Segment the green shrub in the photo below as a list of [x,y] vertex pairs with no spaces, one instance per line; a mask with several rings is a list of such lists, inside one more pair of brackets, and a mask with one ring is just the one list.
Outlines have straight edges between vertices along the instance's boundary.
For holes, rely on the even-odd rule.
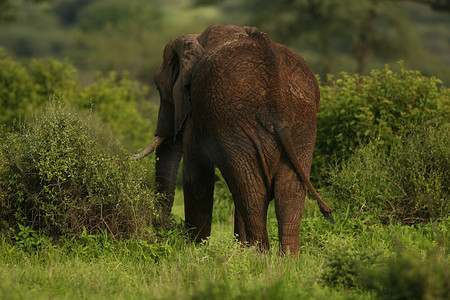
[[[85,229],[89,231],[103,230],[117,236],[128,236],[136,234],[143,234],[152,222],[153,193],[149,187],[147,171],[129,159],[129,155],[123,152],[117,154],[111,153],[109,149],[121,149],[117,145],[106,150],[100,146],[103,139],[95,129],[100,127],[95,125],[94,117],[83,118],[57,102],[51,102],[44,111],[31,121],[20,126],[19,130],[9,133],[4,133],[0,140],[0,218],[3,222],[3,229],[15,227],[19,224],[49,236],[55,237],[66,234],[79,234]],[[116,143],[109,140],[110,145]]]
[[360,144],[366,144],[370,141],[377,140],[379,149],[387,152],[400,138],[406,129],[410,126],[432,121],[437,122],[447,119],[450,114],[450,89],[441,85],[441,81],[433,77],[428,78],[420,74],[420,72],[407,70],[400,64],[400,72],[394,72],[387,66],[382,70],[373,70],[370,75],[364,76],[357,75],[351,76],[344,73],[337,79],[330,77],[326,83],[321,86],[321,104],[318,115],[318,128],[314,167],[312,171],[313,180],[325,178],[328,171],[328,165],[335,161],[348,158]]
[[354,155],[330,172],[330,185],[328,190],[336,201],[335,207],[341,210],[349,209],[352,217],[364,215],[373,216],[385,223],[395,221],[410,224],[448,216],[448,201],[450,182],[450,151],[448,144],[450,137],[450,124],[446,123],[442,125],[433,124],[420,126],[403,133],[397,144],[392,145],[389,153],[380,150],[380,143],[375,141],[355,151]]
[[394,255],[386,260],[376,268],[366,269],[360,278],[361,286],[376,292],[379,299],[447,299],[450,292],[450,276],[448,259],[443,256],[438,247],[426,258],[411,249],[399,249]]
[[[129,79],[129,74],[125,72],[120,74],[111,71],[108,75],[97,74],[94,82],[84,88],[80,82],[76,68],[67,61],[63,62],[51,59],[33,59],[27,68],[10,58],[1,47],[0,50],[0,107],[3,111],[0,115],[0,126],[4,125],[5,130],[10,130],[18,119],[29,119],[44,106],[52,98],[56,96],[60,97],[61,101],[86,111],[91,110],[98,116],[104,124],[127,149],[135,151],[150,140],[153,130],[156,126],[156,122],[150,120],[156,120],[157,108],[148,101],[148,88]],[[145,115],[140,113],[145,110]]]
[[47,58],[45,59],[33,59],[29,65],[28,72],[34,84],[37,95],[36,104],[41,108],[47,101],[47,100],[55,95],[64,95],[64,98],[75,100],[73,96],[78,96],[80,85],[77,71],[74,66],[67,61],[68,60],[62,62],[54,59]]
[[318,281],[325,285],[336,288],[367,290],[375,293],[378,299],[446,299],[450,291],[450,276],[448,260],[444,249],[439,245],[421,253],[412,247],[404,247],[398,239],[391,254],[380,252],[376,253],[373,249],[368,249],[340,247],[328,256],[325,262],[323,270]]
[[337,251],[328,257],[322,274],[320,278],[321,282],[331,287],[337,287],[341,286],[348,289],[352,288],[356,288],[360,286],[361,277],[364,270],[376,264],[376,255],[369,253],[360,253],[362,252],[339,249],[339,251]]
[[27,69],[17,62],[8,57],[3,48],[0,48],[0,107],[2,111],[0,114],[0,125],[6,124],[11,128],[13,121],[21,116],[28,115],[33,110],[32,106],[36,98],[36,87],[28,73]]
[[[147,98],[148,94],[148,89],[137,82],[129,80],[129,73],[118,74],[115,72],[110,72],[107,77],[97,72],[94,83],[83,89],[81,100],[77,101],[77,106],[87,109],[91,109],[101,120],[121,143],[125,145],[127,149],[135,151],[150,141],[153,137],[153,133],[156,126],[156,119],[158,108],[156,105],[151,105]],[[141,111],[145,112],[146,118],[144,115]]]

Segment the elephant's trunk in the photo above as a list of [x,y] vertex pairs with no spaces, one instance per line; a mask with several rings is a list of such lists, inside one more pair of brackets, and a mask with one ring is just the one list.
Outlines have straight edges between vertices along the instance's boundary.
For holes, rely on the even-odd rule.
[[161,220],[162,224],[166,223],[169,219],[170,214],[174,199],[175,190],[177,182],[177,176],[182,155],[183,150],[183,146],[180,138],[174,140],[173,138],[167,138],[156,150],[155,175],[156,193],[161,195],[160,202],[162,211],[161,212]]
[[160,146],[161,144],[165,139],[165,137],[156,136],[153,140],[147,147],[137,154],[133,155],[132,158],[134,160],[138,160],[145,157],[153,152],[156,148]]

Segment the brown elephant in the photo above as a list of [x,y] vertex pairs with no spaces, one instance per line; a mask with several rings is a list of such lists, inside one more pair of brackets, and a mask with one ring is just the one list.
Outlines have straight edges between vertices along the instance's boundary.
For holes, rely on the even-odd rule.
[[269,248],[267,229],[267,212],[269,201],[275,198],[275,205],[281,251],[296,254],[300,251],[299,232],[307,187],[313,193],[324,216],[332,222],[331,209],[323,201],[311,185],[309,177],[316,134],[316,117],[319,105],[319,88],[313,72],[302,58],[287,48],[270,40],[266,34],[252,27],[211,25],[201,35],[183,35],[169,42],[164,49],[163,62],[155,76],[155,82],[160,93],[160,106],[155,140],[133,159],[140,159],[156,149],[156,181],[158,191],[166,194],[168,214],[172,206],[178,167],[183,155],[183,184],[185,207],[185,220],[197,241],[210,236],[213,204],[214,166],[219,168],[228,185],[233,197],[235,206],[235,231],[239,240],[252,244],[257,243],[263,251]]

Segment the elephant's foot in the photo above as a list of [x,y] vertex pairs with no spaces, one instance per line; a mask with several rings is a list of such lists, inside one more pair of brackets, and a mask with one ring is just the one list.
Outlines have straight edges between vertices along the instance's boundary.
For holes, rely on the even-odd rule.
[[[300,220],[296,220],[291,222],[279,222],[278,227],[280,245],[280,249],[281,253],[285,254],[289,254],[293,256],[300,253],[300,240],[299,236],[300,224]],[[282,216],[281,219],[285,219]]]
[[290,255],[294,257],[296,256],[300,257],[300,244],[299,235],[298,233],[290,236],[285,234],[280,234],[280,250],[281,254],[286,254]]
[[235,232],[238,236],[238,240],[251,246],[255,245],[263,252],[269,251],[269,244],[267,230],[267,212],[268,202],[267,198],[264,194],[256,192],[252,193],[246,193],[236,196],[235,201],[237,204],[235,218]]

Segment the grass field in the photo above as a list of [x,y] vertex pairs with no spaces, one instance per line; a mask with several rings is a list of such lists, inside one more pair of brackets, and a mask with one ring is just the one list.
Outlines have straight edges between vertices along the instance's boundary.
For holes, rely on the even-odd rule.
[[[214,213],[213,233],[210,240],[199,246],[188,242],[179,224],[172,229],[158,234],[158,241],[154,243],[138,240],[117,241],[107,234],[92,235],[84,234],[76,240],[62,240],[57,243],[52,243],[30,233],[21,235],[21,239],[14,243],[3,237],[0,242],[0,299],[271,299],[444,299],[449,290],[449,238],[448,231],[450,220],[414,226],[390,225],[366,225],[362,220],[356,221],[347,219],[344,212],[336,215],[337,223],[332,226],[314,212],[315,204],[310,202],[301,229],[302,251],[301,258],[280,257],[278,253],[276,223],[272,206],[269,212],[269,233],[272,247],[269,253],[262,254],[251,248],[243,247],[233,239],[230,207],[216,199],[218,209]],[[182,216],[182,199],[178,195],[174,209],[175,215]]]

